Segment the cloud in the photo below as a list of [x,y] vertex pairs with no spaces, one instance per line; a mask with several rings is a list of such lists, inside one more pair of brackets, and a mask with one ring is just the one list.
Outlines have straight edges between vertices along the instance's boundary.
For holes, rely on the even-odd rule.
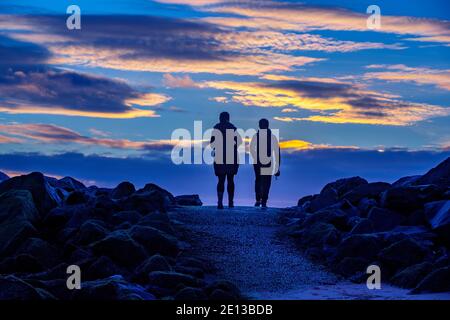
[[364,75],[364,79],[374,79],[395,82],[412,82],[421,85],[433,85],[443,90],[450,91],[450,69],[436,69],[416,67],[411,67],[402,64],[398,65],[370,65],[366,68],[373,69],[386,69],[390,71],[369,72]]
[[363,85],[326,78],[302,78],[294,79],[290,78],[286,80],[281,80],[269,82],[245,82],[223,81],[206,81],[204,86],[225,91],[231,95],[233,101],[247,106],[293,108],[308,110],[316,114],[306,117],[275,117],[274,119],[287,122],[298,121],[307,121],[337,123],[350,123],[403,126],[434,117],[450,115],[450,109],[429,104],[408,102],[400,100],[398,96],[368,90]]
[[5,37],[0,37],[0,54],[5,60],[0,60],[0,112],[16,114],[49,114],[72,115],[92,117],[115,118],[156,117],[156,111],[144,108],[161,104],[169,100],[168,96],[156,93],[140,92],[130,87],[127,83],[123,81],[90,74],[58,69],[47,64],[49,57],[44,49],[29,43],[18,42]]
[[341,8],[309,5],[301,3],[265,1],[251,1],[247,2],[233,2],[216,6],[206,7],[201,10],[217,13],[236,15],[232,17],[220,17],[213,20],[218,24],[236,27],[257,28],[263,28],[273,30],[307,31],[316,30],[357,31],[365,32],[370,31],[417,36],[417,38],[409,38],[405,40],[427,41],[449,43],[450,37],[450,21],[404,16],[393,16],[382,14],[381,29],[371,30],[367,28],[367,14]]
[[[174,145],[170,140],[136,141],[125,139],[100,138],[84,136],[70,129],[63,127],[50,124],[23,124],[16,123],[12,124],[0,124],[0,132],[17,137],[8,137],[10,139],[24,138],[46,143],[74,143],[88,145],[102,146],[111,148],[124,149],[148,150],[168,151],[172,149]],[[94,129],[94,134],[98,131]]]
[[193,88],[199,86],[187,75],[177,77],[170,74],[164,74],[163,77],[163,82],[166,87],[173,88]]

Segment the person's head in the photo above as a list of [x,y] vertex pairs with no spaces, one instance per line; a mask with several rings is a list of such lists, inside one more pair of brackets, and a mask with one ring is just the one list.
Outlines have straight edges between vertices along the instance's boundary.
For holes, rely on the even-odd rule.
[[268,129],[269,127],[269,121],[267,119],[263,118],[264,119],[260,119],[259,122],[259,128],[262,129]]
[[221,123],[229,122],[230,120],[230,116],[228,112],[224,112],[220,113],[219,119]]

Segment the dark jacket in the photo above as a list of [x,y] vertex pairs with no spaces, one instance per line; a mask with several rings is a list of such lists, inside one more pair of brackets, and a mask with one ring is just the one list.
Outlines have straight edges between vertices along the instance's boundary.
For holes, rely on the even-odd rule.
[[[233,174],[233,175],[237,174],[239,165],[238,151],[237,150],[242,141],[240,135],[237,133],[236,128],[232,123],[228,122],[219,122],[214,127],[216,133],[220,133],[222,136],[223,143],[220,144],[220,140],[215,139],[215,134],[213,131],[213,135],[211,138],[211,142],[213,145],[215,159],[214,162],[214,170],[216,175]],[[227,153],[228,151],[226,147],[228,143],[232,143],[233,148],[232,149],[233,155],[228,155]],[[231,137],[227,137],[227,130],[232,130],[232,142],[226,141]],[[222,148],[222,153],[218,152],[217,148]],[[229,157],[231,161],[226,162]],[[224,157],[220,157],[221,154]]]

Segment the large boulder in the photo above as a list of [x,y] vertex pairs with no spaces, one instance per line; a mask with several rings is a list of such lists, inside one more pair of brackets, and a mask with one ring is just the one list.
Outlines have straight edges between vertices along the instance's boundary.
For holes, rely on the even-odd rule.
[[390,188],[390,184],[383,182],[374,182],[370,183],[362,184],[350,191],[346,193],[343,197],[352,203],[356,205],[364,198],[370,199],[374,199],[379,200],[380,194]]
[[111,233],[103,239],[90,245],[96,255],[103,255],[107,256],[120,265],[127,267],[134,267],[141,263],[147,256],[145,249],[140,244],[130,237],[130,235],[125,231],[119,230]]
[[69,193],[65,200],[65,204],[68,205],[73,205],[82,204],[88,202],[89,198],[89,196],[82,191],[78,190],[77,190]]
[[12,253],[28,238],[36,234],[37,232],[34,226],[39,221],[39,214],[33,202],[32,196],[30,192],[26,190],[9,190],[0,195],[0,256],[8,255]]
[[446,267],[443,267],[432,272],[425,277],[417,286],[411,293],[418,293],[441,292],[446,292],[450,291],[450,266]]
[[406,219],[401,215],[389,210],[381,208],[373,207],[369,212],[367,217],[372,223],[373,229],[375,232],[386,231],[390,230],[401,224]]
[[413,185],[416,181],[422,177],[421,175],[413,175],[415,176],[411,176],[403,177],[399,179],[392,184],[393,187],[404,187]]
[[378,254],[382,247],[380,240],[376,236],[364,234],[355,234],[347,237],[338,245],[335,258],[339,261],[346,257],[356,257],[363,258],[369,260],[373,260]]
[[92,281],[83,281],[81,290],[74,290],[73,294],[73,298],[77,300],[154,300],[155,298],[152,294],[146,291],[142,286],[125,281],[123,277],[119,275],[116,275],[103,279]]
[[438,199],[442,196],[442,189],[432,185],[426,186],[393,187],[387,190],[383,193],[381,200],[381,206],[407,215],[412,214],[415,210],[422,209],[424,204]]
[[406,268],[400,271],[396,274],[390,279],[391,283],[399,287],[410,289],[415,288],[420,281],[433,270],[433,266],[430,262],[424,262],[422,263],[416,264]]
[[14,276],[10,275],[4,276],[0,274],[0,300],[41,300],[42,297],[38,290],[32,286],[28,283]]
[[136,275],[141,279],[145,281],[148,280],[148,274],[154,271],[172,271],[172,269],[170,265],[164,257],[158,254],[157,254],[150,257],[137,267],[135,271]]
[[448,188],[450,185],[450,157],[449,157],[434,168],[429,171],[415,182],[416,185],[425,185],[432,184]]
[[119,211],[121,212],[114,213],[111,218],[111,221],[113,224],[118,226],[124,223],[129,223],[133,225],[137,223],[142,217],[142,216],[139,212],[135,211]]
[[394,243],[388,247],[382,250],[379,254],[379,259],[388,266],[396,270],[403,268],[422,262],[427,254],[427,250],[416,241],[409,238],[407,238]]
[[0,183],[0,194],[14,189],[17,190],[28,190],[32,196],[36,207],[42,216],[62,202],[62,200],[55,190],[46,180],[43,174],[38,172],[34,172],[27,175],[17,176],[4,181]]
[[79,232],[76,238],[76,243],[83,245],[87,245],[102,239],[107,235],[108,231],[104,226],[102,222],[98,220],[90,219],[81,225]]
[[200,199],[198,194],[193,194],[195,195],[183,195],[177,196],[175,197],[175,201],[177,205],[188,206],[202,206],[202,202]]
[[87,270],[85,275],[83,275],[85,279],[91,280],[100,279],[110,277],[116,275],[121,275],[123,276],[129,274],[124,268],[117,266],[109,257],[103,256],[97,259],[91,264]]
[[48,177],[47,176],[47,181],[48,181],[50,185],[56,188],[62,189],[68,192],[72,192],[78,190],[85,190],[86,186],[81,182],[71,177],[65,177],[59,180],[54,178]]
[[178,246],[178,242],[176,238],[162,231],[155,228],[137,225],[132,227],[129,231],[130,236],[136,241],[144,246],[149,254],[159,254],[167,256],[176,256],[179,250]]
[[42,265],[47,268],[53,267],[58,263],[60,255],[56,247],[50,244],[44,240],[37,238],[30,238],[26,240],[16,252],[16,254],[26,254],[36,259]]
[[177,287],[181,284],[182,285],[192,287],[198,287],[200,284],[198,280],[192,276],[175,272],[167,271],[152,271],[148,276],[149,282],[151,285],[163,288],[175,289]]
[[435,202],[432,202],[425,205],[425,215],[426,219],[434,232],[435,232],[448,244],[450,244],[450,201],[439,201]]
[[320,247],[326,244],[331,245],[335,245],[339,242],[340,238],[340,233],[333,225],[326,223],[318,222],[304,229],[301,236],[300,241],[303,246],[312,247]]
[[0,171],[0,182],[1,182],[5,180],[9,179],[9,176],[6,174]]
[[364,185],[368,183],[366,180],[358,176],[355,177],[345,178],[329,183],[322,189],[321,193],[324,191],[332,189],[337,193],[338,197],[341,197],[348,192],[362,185]]
[[153,193],[157,193],[162,197],[163,197],[165,205],[169,206],[175,203],[175,199],[173,195],[171,193],[155,184],[151,183],[148,183],[142,188],[136,191],[136,193],[141,194]]
[[334,268],[335,272],[346,277],[350,277],[361,272],[365,272],[370,263],[370,261],[366,259],[358,257],[346,257],[338,263]]
[[127,181],[123,182],[122,182],[113,189],[111,193],[111,197],[114,199],[119,199],[124,197],[129,196],[135,192],[136,191],[135,186],[131,183]]
[[309,211],[311,212],[315,212],[322,209],[332,205],[336,203],[338,200],[338,193],[334,189],[330,187],[331,188],[324,188],[319,195],[314,196],[309,205]]
[[350,233],[353,234],[362,234],[373,233],[374,231],[374,227],[372,221],[366,218],[362,218],[364,219],[359,220],[355,226],[351,229]]

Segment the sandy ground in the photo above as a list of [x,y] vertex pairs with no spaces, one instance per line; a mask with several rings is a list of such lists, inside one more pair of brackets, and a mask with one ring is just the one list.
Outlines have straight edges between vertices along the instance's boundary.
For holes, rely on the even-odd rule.
[[313,263],[301,255],[290,241],[280,241],[276,235],[279,228],[276,222],[276,215],[279,209],[270,208],[266,210],[252,207],[238,207],[231,209],[218,210],[214,207],[208,206],[201,207],[185,207],[176,209],[169,213],[173,219],[181,224],[184,230],[188,230],[187,236],[191,245],[190,250],[195,254],[210,261],[217,269],[217,276],[234,282],[247,297],[254,299],[275,299],[279,300],[314,299],[444,299],[450,299],[450,293],[426,295],[409,295],[408,291],[383,284],[381,290],[368,290],[365,284],[355,284],[340,280],[337,276],[327,271],[321,266]]

